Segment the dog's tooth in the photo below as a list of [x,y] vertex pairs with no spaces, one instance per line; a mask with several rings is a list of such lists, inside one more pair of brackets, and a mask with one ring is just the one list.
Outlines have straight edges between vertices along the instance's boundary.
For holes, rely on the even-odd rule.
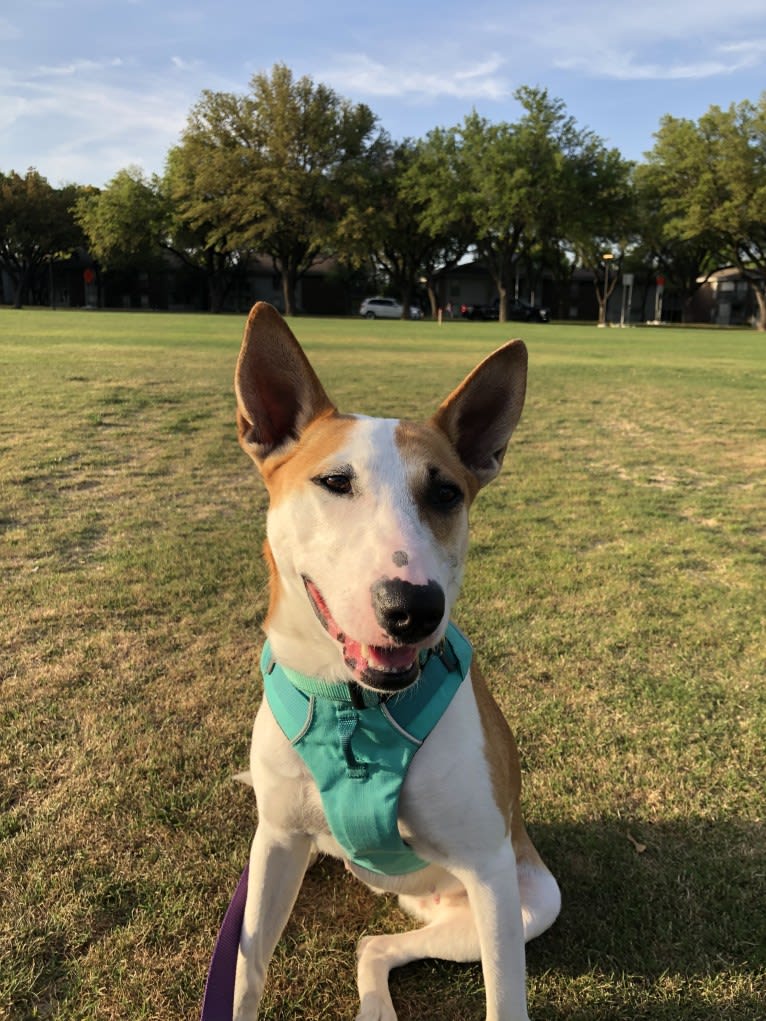
[[361,644],[361,655],[363,659],[368,660],[369,658],[369,646],[365,644]]

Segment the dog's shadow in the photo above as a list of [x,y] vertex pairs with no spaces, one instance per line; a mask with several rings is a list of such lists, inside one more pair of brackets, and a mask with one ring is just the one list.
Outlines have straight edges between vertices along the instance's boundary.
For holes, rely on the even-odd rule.
[[[763,825],[728,819],[724,821],[695,820],[629,826],[618,820],[531,825],[530,834],[562,886],[563,910],[554,927],[527,947],[530,1014],[536,1019],[591,1021],[635,1017],[752,1019],[766,1017],[766,852]],[[323,858],[310,870],[270,973],[265,1017],[354,1017],[353,949],[360,933],[402,931],[411,924],[388,897],[378,897],[347,874],[340,863]],[[391,991],[402,1021],[483,1021],[485,1008],[480,966],[425,961],[392,972]],[[285,1014],[286,1003],[296,996],[295,1015]]]

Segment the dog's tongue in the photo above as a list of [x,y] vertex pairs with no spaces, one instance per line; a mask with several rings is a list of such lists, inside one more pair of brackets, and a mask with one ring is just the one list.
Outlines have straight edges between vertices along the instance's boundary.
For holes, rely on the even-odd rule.
[[414,662],[417,655],[417,649],[410,646],[391,647],[373,646],[366,646],[356,641],[346,638],[344,642],[344,660],[359,680],[368,668],[379,671],[395,673],[404,671],[410,668]]
[[368,663],[375,669],[398,671],[406,670],[411,666],[417,653],[416,649],[410,646],[392,647],[388,648],[371,646],[369,650]]

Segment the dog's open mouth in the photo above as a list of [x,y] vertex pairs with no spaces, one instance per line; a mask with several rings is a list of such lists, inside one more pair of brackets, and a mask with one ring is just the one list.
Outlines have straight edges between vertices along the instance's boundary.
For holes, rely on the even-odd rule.
[[345,634],[335,621],[320,591],[310,579],[304,576],[303,580],[309,599],[318,618],[329,635],[342,646],[344,660],[357,682],[376,690],[390,693],[400,691],[414,683],[420,673],[419,650],[416,646],[406,645],[376,646],[364,644]]

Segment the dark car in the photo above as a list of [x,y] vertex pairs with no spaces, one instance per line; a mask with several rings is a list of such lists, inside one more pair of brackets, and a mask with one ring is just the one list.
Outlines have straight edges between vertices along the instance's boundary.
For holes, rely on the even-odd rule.
[[[507,307],[507,320],[531,322],[548,322],[550,318],[549,309],[535,306],[521,299],[509,299]],[[499,320],[499,298],[492,305],[473,304],[461,304],[460,313],[462,317],[471,320],[495,321]]]
[[532,322],[549,322],[550,318],[550,314],[547,308],[535,306],[527,302],[520,299],[512,299],[508,301],[507,316],[508,320],[514,320]]
[[473,320],[498,320],[498,309],[497,305],[468,304],[462,304],[460,308],[460,314],[462,318]]

